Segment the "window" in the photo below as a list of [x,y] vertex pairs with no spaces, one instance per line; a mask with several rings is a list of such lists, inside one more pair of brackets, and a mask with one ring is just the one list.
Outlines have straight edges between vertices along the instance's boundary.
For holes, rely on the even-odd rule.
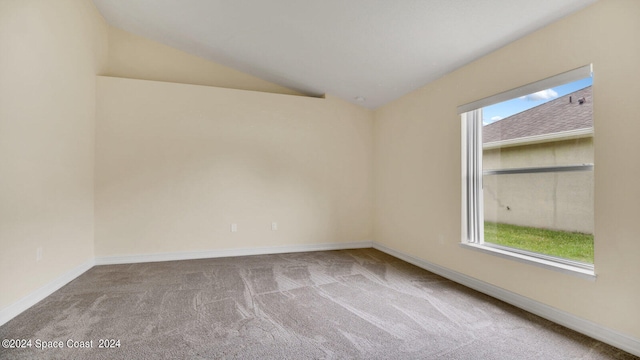
[[459,107],[463,126],[463,197],[464,201],[463,242],[486,251],[554,267],[593,274],[593,119],[592,74],[590,65]]

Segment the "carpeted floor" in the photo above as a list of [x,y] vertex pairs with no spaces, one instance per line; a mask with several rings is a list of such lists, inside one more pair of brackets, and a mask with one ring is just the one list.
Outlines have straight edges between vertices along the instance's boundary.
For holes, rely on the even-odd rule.
[[[0,349],[0,359],[58,358],[63,359],[519,359],[638,359],[629,354],[469,289],[373,249],[364,249],[121,265],[97,266],[0,328],[0,339],[31,339],[33,347],[24,349]],[[35,349],[36,341],[63,341],[64,349]],[[91,349],[68,349],[68,339],[84,342],[93,341]],[[98,348],[103,339],[119,340],[118,348]]]

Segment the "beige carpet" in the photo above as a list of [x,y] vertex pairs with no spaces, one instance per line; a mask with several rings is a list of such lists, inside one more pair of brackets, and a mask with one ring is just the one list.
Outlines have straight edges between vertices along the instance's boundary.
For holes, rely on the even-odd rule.
[[[25,349],[0,349],[1,359],[307,359],[638,359],[629,354],[459,285],[373,249],[366,249],[121,265],[97,266],[0,328],[0,339],[32,339],[32,347]],[[64,349],[35,349],[35,340],[63,341]],[[93,342],[91,349],[68,349],[68,339]],[[101,339],[120,340],[119,348],[98,348]]]

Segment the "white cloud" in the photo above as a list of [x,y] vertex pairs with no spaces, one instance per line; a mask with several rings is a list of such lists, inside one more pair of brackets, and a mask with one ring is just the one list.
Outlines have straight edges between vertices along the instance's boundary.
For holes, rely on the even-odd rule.
[[546,90],[540,91],[529,95],[520,97],[520,99],[528,101],[532,101],[549,100],[557,97],[558,93],[552,89],[548,89]]
[[487,125],[495,122],[499,120],[504,119],[500,116],[494,116],[489,119],[491,120],[485,119],[487,118],[483,119],[483,125]]

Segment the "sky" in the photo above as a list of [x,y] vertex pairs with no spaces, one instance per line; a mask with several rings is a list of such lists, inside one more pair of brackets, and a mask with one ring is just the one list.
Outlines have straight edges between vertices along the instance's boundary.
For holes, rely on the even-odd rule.
[[592,77],[584,79],[531,94],[492,105],[483,108],[483,125],[487,125],[515,114],[545,103],[554,99],[592,85]]

